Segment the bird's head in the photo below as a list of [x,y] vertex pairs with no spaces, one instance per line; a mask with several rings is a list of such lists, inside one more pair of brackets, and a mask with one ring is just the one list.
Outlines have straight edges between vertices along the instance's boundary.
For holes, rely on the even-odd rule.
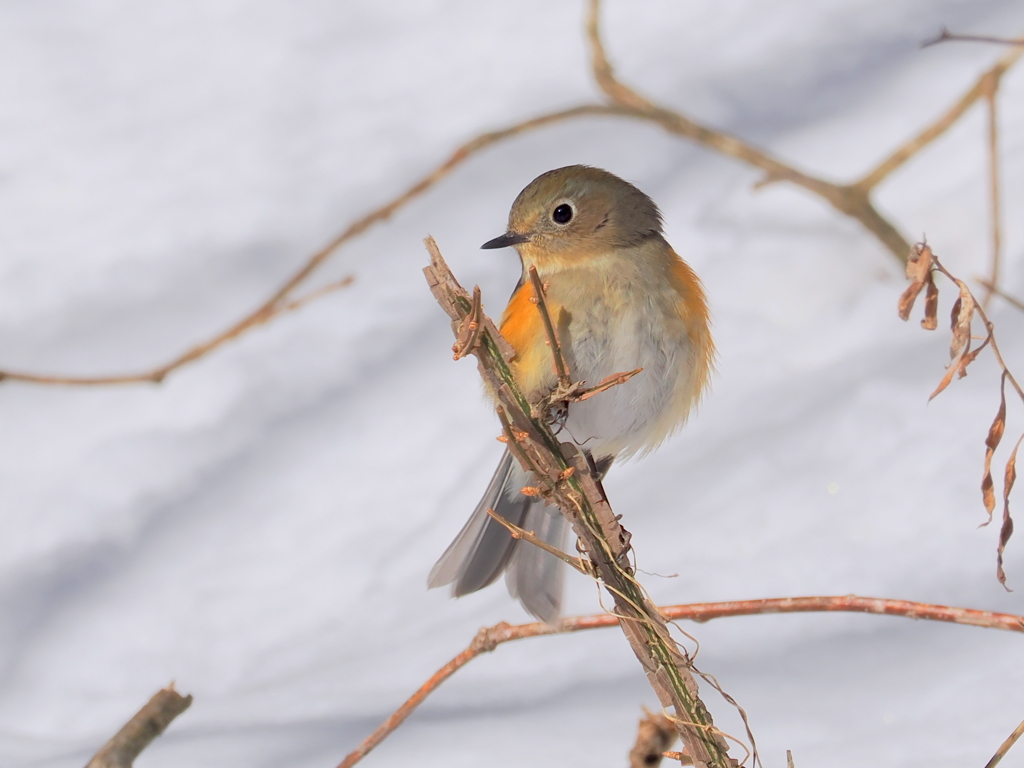
[[631,184],[604,170],[581,165],[575,165],[552,170],[534,179],[517,197],[511,209],[506,233],[485,243],[481,248],[490,249],[514,246],[527,266],[536,266],[541,273],[582,265],[588,260],[640,245],[650,238],[660,235],[662,225],[660,213],[651,199]]

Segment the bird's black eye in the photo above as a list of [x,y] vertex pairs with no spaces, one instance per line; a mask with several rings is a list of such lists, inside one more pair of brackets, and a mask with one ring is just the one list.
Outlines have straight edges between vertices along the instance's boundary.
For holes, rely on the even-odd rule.
[[552,220],[559,224],[566,224],[573,218],[573,208],[568,204],[564,203],[557,206],[552,213]]

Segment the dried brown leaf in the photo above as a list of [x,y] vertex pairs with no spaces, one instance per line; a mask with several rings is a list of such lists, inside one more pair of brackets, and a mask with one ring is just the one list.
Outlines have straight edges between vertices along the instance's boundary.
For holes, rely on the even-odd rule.
[[951,311],[951,323],[952,335],[950,347],[951,362],[946,373],[935,390],[929,397],[929,402],[947,387],[955,374],[959,372],[961,378],[966,375],[966,368],[975,359],[982,348],[990,342],[990,334],[982,345],[972,353],[970,349],[971,337],[971,325],[977,304],[972,294],[962,280],[953,278],[961,291]]
[[992,521],[995,505],[995,500],[993,488],[994,484],[991,472],[991,463],[993,455],[1003,436],[1005,429],[1006,403],[1005,392],[1006,374],[1004,370],[1001,378],[1000,391],[1000,405],[995,418],[991,425],[985,441],[986,449],[984,464],[984,474],[981,486],[983,497],[983,502],[988,513],[988,520],[982,525],[987,525]]
[[927,330],[935,330],[937,327],[938,289],[934,279],[933,273],[929,271],[926,282],[927,288],[925,303],[925,315],[921,322],[922,327]]
[[933,254],[931,248],[925,243],[917,243],[913,248],[906,264],[906,277],[916,283],[924,283],[932,267],[933,259]]
[[1009,497],[1016,478],[1016,460],[1018,448],[1024,439],[1023,434],[1016,443],[1006,466],[1004,479],[1003,502],[1003,516],[997,551],[997,578],[1007,591],[1011,591],[1006,585],[1006,577],[1003,567],[1003,555],[1005,547],[1013,533],[1013,522],[1010,515],[1009,502]]
[[948,386],[957,370],[958,370],[958,366],[951,364],[936,389],[931,394],[928,399],[930,401],[943,391]]
[[958,378],[962,378],[966,376],[968,367],[978,356],[990,342],[992,338],[991,332],[984,340],[980,346],[973,350],[962,356],[957,366]]
[[[900,297],[898,305],[899,316],[904,320],[908,319],[917,297],[930,279],[933,256],[930,247],[922,243],[918,243],[912,250],[906,266],[906,275],[912,282]],[[930,293],[932,288],[928,288]]]
[[971,336],[971,326],[976,306],[975,300],[966,284],[959,280],[955,280],[961,292],[951,312],[951,322],[952,336],[950,348],[950,360],[955,360],[969,348]]
[[900,297],[898,304],[898,311],[900,318],[905,321],[909,319],[909,315],[912,310],[917,297],[926,284],[916,282],[909,285]]

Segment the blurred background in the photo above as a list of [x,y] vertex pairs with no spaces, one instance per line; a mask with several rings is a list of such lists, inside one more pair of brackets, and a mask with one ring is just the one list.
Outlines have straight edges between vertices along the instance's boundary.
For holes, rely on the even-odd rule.
[[[668,239],[706,282],[720,355],[711,393],[685,430],[648,459],[616,467],[605,486],[633,539],[644,583],[660,603],[851,593],[1024,613],[1022,592],[1006,593],[994,577],[998,524],[980,529],[983,441],[998,405],[998,369],[987,355],[929,405],[949,353],[945,319],[954,293],[943,282],[938,333],[896,317],[904,269],[870,234],[808,193],[783,182],[755,192],[756,170],[633,120],[589,117],[522,134],[478,154],[395,216],[339,250],[308,284],[313,289],[352,274],[355,283],[247,334],[154,385],[77,387],[0,383],[0,765],[46,768],[81,765],[152,693],[172,680],[196,702],[139,760],[138,766],[333,766],[483,625],[529,619],[500,585],[457,601],[424,587],[428,571],[475,505],[503,448],[472,361],[451,362],[449,323],[425,288],[423,236],[433,234],[464,285],[480,284],[489,313],[498,314],[520,273],[514,253],[477,249],[502,231],[514,195],[541,171],[577,162],[601,166],[637,184],[662,206]],[[247,314],[351,221],[394,197],[475,134],[599,97],[589,72],[581,2],[286,2],[267,0],[150,3],[0,3],[0,368],[63,375],[125,374],[161,364]],[[1012,0],[725,0],[717,3],[609,0],[603,11],[606,47],[620,77],[654,99],[765,148],[815,176],[852,181],[948,108],[1005,50],[966,42],[919,48],[944,25],[958,32],[1020,35],[1024,5]],[[728,619],[686,627],[702,644],[697,662],[745,707],[766,765],[781,765],[791,748],[798,766],[981,766],[1024,715],[1021,637],[992,630],[862,615],[788,615]],[[608,630],[508,645],[463,669],[364,762],[368,766],[622,765],[651,690],[619,632]],[[979,106],[877,189],[877,205],[911,241],[925,235],[949,268],[965,280],[989,269],[985,110]],[[1006,291],[1024,295],[1024,69],[1008,72],[999,95]],[[1009,366],[1024,374],[1024,314],[997,299],[990,307]],[[599,612],[598,589],[576,574],[569,577],[569,613]],[[1024,585],[1023,544],[1012,539],[1005,555],[1010,587]],[[719,727],[742,733],[730,706],[706,692]],[[1010,402],[1007,444],[1024,429],[1022,408]],[[1024,766],[1024,747],[1003,762]]]

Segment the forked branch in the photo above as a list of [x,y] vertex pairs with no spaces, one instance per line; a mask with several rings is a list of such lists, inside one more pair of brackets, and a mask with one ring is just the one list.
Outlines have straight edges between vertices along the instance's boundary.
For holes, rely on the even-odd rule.
[[[701,124],[683,114],[654,103],[617,79],[601,41],[598,0],[590,0],[585,30],[591,47],[591,68],[598,86],[611,103],[582,105],[526,119],[499,130],[483,133],[461,145],[445,160],[397,196],[359,218],[318,251],[248,315],[163,364],[136,372],[90,376],[43,374],[0,368],[0,380],[21,381],[34,384],[87,386],[162,382],[169,374],[201,358],[246,333],[326,292],[323,288],[296,300],[295,293],[339,248],[390,217],[438,183],[469,158],[491,146],[524,133],[564,121],[597,116],[637,119],[658,124],[665,130],[762,170],[766,174],[758,186],[784,180],[795,184],[824,199],[836,210],[857,220],[901,261],[905,262],[911,246],[895,226],[876,210],[869,194],[885,178],[952,126],[971,106],[999,85],[1002,75],[1024,52],[1018,45],[987,72],[948,111],[853,184],[838,184],[807,174],[739,138]],[[351,277],[330,286],[331,291],[349,284]]]

